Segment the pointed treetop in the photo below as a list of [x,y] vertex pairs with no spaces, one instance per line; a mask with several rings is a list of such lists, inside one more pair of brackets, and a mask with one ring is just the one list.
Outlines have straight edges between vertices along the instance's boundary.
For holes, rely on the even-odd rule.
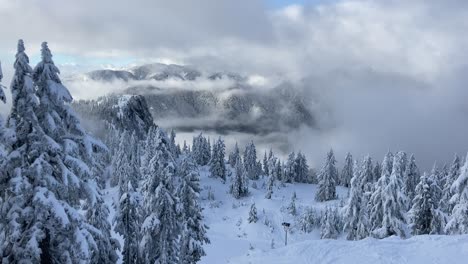
[[48,47],[48,46],[47,42],[42,42],[41,47],[41,57],[43,62],[47,63],[51,63],[53,64],[51,51],[50,50]]
[[25,42],[21,39],[18,40],[17,49],[18,54],[20,52],[24,52],[25,50],[24,43]]

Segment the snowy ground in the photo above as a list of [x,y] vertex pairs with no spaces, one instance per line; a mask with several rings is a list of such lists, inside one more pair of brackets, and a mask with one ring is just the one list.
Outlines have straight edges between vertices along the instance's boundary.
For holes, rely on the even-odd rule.
[[[228,193],[229,181],[224,185],[219,179],[209,178],[208,167],[203,167],[200,172],[202,188],[201,197],[204,210],[205,222],[209,227],[208,236],[212,243],[204,246],[207,254],[202,260],[201,264],[245,263],[254,264],[259,263],[280,264],[293,263],[297,264],[326,263],[334,264],[345,263],[373,264],[378,263],[393,263],[397,264],[412,263],[423,264],[434,263],[468,263],[468,235],[462,236],[416,236],[405,240],[395,237],[380,240],[369,238],[359,241],[346,241],[343,234],[338,240],[321,240],[319,228],[308,234],[299,230],[295,219],[286,210],[294,190],[297,195],[296,206],[299,214],[307,207],[312,207],[318,210],[324,209],[328,206],[338,206],[346,201],[347,189],[342,187],[337,187],[339,199],[324,203],[319,203],[314,200],[317,185],[303,184],[288,184],[284,187],[275,187],[271,200],[265,199],[264,179],[256,181],[257,189],[251,187],[252,181],[250,181],[250,196],[237,200]],[[248,223],[250,207],[254,201],[258,211],[258,221],[254,223]],[[117,188],[110,188],[105,191],[108,197],[107,201],[110,207],[117,199]],[[288,235],[288,245],[284,246],[284,232],[281,222],[290,222],[292,226],[291,231]],[[209,188],[214,194],[214,200],[207,200]],[[123,246],[122,237],[112,232],[113,236],[118,238]],[[111,206],[111,220],[115,212]],[[264,224],[267,219],[270,225]],[[272,239],[275,243],[272,250]]]
[[[324,203],[317,203],[314,199],[316,185],[304,184],[290,184],[275,190],[271,200],[264,199],[265,191],[262,180],[257,181],[258,190],[250,187],[251,196],[238,200],[228,194],[229,182],[223,185],[219,179],[208,178],[207,168],[202,168],[201,173],[202,196],[206,223],[209,227],[208,236],[212,243],[204,247],[207,254],[200,263],[207,264],[236,263],[273,263],[277,264],[290,263],[393,263],[397,264],[408,263],[468,263],[468,236],[419,236],[404,240],[394,237],[381,240],[370,238],[355,242],[347,241],[343,236],[337,240],[321,240],[319,236],[319,228],[308,234],[299,230],[295,224],[295,220],[285,209],[289,203],[293,192],[297,193],[297,200],[296,205],[300,214],[306,206],[318,209],[323,209],[328,205],[338,206],[347,197],[347,188],[338,187],[338,194],[340,199]],[[256,205],[259,219],[257,223],[247,223],[250,207],[254,201]],[[287,221],[292,224],[292,234],[288,234],[288,246],[284,246],[284,231],[280,223]],[[214,192],[215,201],[206,200],[209,188]],[[268,226],[264,224],[266,218],[272,224]],[[271,240],[274,240],[274,249],[271,248]]]

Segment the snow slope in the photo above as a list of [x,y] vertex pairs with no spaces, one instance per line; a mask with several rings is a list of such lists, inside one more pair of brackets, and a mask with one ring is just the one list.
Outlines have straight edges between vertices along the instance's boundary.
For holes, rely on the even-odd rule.
[[[205,222],[209,226],[208,235],[212,243],[204,247],[207,254],[200,263],[209,264],[234,263],[267,263],[271,264],[296,263],[395,263],[468,263],[468,235],[462,236],[416,236],[405,240],[395,237],[380,240],[369,238],[359,241],[346,241],[344,234],[337,240],[321,240],[319,228],[310,233],[302,232],[293,216],[289,215],[286,209],[295,190],[297,197],[296,206],[299,215],[303,212],[305,207],[312,207],[319,211],[329,206],[341,206],[346,199],[348,189],[341,187],[336,187],[340,199],[323,203],[317,203],[314,199],[317,186],[309,184],[288,184],[284,187],[279,187],[277,183],[271,200],[264,199],[265,190],[262,186],[264,182],[263,178],[256,182],[258,189],[250,188],[250,196],[237,200],[228,193],[229,179],[225,185],[218,179],[210,178],[207,166],[200,170],[202,190],[201,197],[204,208]],[[259,221],[249,224],[247,220],[252,202],[256,204]],[[288,246],[284,246],[284,231],[280,223],[287,221],[291,223],[291,232],[288,236]],[[208,192],[209,188],[214,194],[215,200],[208,200]],[[270,245],[274,239],[274,250]],[[266,225],[265,220],[271,224]]]
[[297,264],[326,263],[334,264],[347,263],[373,264],[377,263],[394,264],[416,263],[418,264],[441,263],[460,264],[468,262],[468,235],[460,236],[417,236],[404,240],[394,237],[380,240],[369,238],[359,241],[352,242],[344,240],[314,240],[297,243],[274,250],[266,251],[256,250],[248,252],[248,256],[246,255],[237,258],[233,258],[229,263],[271,263],[280,264],[293,263]]

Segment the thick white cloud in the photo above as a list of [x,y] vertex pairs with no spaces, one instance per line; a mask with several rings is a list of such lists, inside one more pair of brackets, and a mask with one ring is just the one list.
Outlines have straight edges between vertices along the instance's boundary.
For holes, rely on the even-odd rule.
[[[315,5],[293,5],[277,10],[269,9],[262,0],[227,1],[211,0],[189,1],[142,0],[138,1],[110,0],[92,1],[50,0],[0,0],[0,21],[1,29],[0,54],[12,56],[17,38],[25,38],[29,54],[37,54],[40,41],[47,40],[55,53],[64,53],[84,58],[109,58],[130,57],[139,62],[168,59],[208,69],[233,71],[251,75],[267,76],[265,80],[282,78],[290,80],[307,91],[322,104],[320,116],[321,130],[293,132],[291,138],[303,138],[308,142],[291,143],[294,147],[308,146],[308,151],[315,161],[332,145],[340,155],[349,150],[359,155],[370,153],[380,158],[387,149],[404,149],[417,154],[426,167],[436,159],[447,160],[455,150],[461,154],[468,149],[468,130],[466,98],[468,30],[468,2],[461,0],[440,1],[436,0],[391,0],[387,1],[359,0],[326,1]],[[264,82],[258,78],[251,81]]]

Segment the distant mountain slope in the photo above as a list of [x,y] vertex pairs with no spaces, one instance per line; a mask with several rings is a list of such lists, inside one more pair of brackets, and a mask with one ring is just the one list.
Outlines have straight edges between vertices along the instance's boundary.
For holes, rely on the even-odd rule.
[[139,95],[110,95],[93,100],[81,100],[73,103],[73,107],[77,113],[81,116],[82,122],[87,129],[100,136],[111,126],[120,130],[134,131],[140,138],[154,123],[154,122],[144,97]]
[[[114,96],[133,95],[143,95],[148,103],[149,111],[156,122],[162,126],[174,128],[180,131],[190,132],[196,130],[215,131],[222,134],[233,132],[253,133],[261,135],[276,132],[285,132],[305,126],[312,127],[316,126],[316,118],[310,107],[310,101],[306,100],[304,95],[290,84],[285,84],[275,87],[257,89],[249,85],[246,77],[233,73],[216,72],[212,73],[203,73],[191,67],[177,65],[150,64],[130,68],[126,70],[102,70],[90,72],[80,77],[95,82],[110,83],[116,80],[124,84],[125,90],[115,88]],[[167,80],[178,81],[177,86]],[[87,109],[87,103],[83,101],[75,105],[84,104]]]

